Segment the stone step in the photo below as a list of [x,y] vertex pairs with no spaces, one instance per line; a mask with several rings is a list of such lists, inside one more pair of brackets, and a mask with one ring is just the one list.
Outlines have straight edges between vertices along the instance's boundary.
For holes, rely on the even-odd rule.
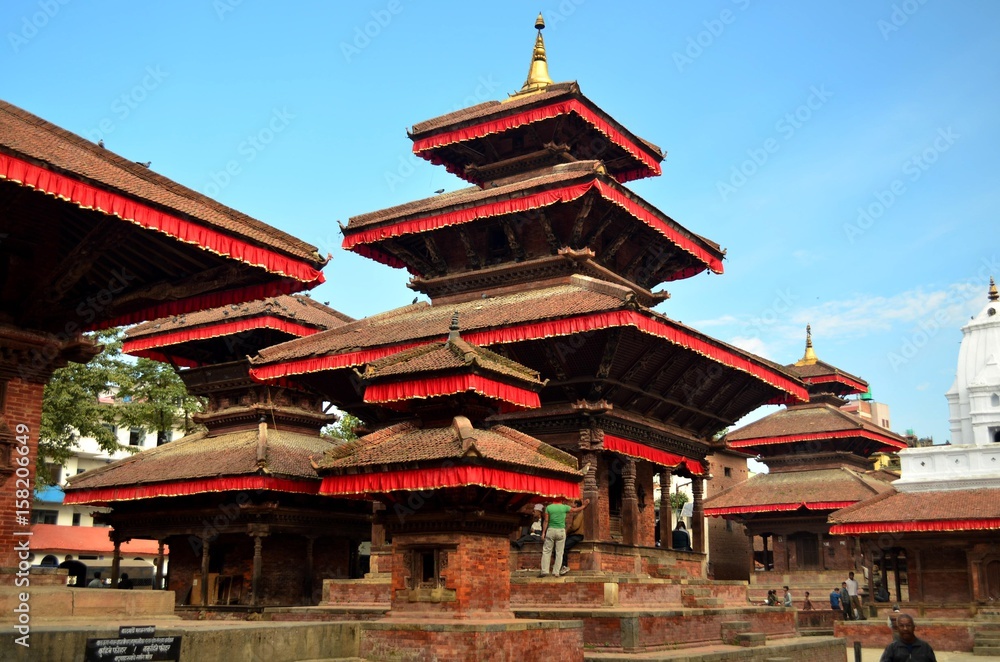
[[687,596],[692,596],[699,597],[706,596],[711,596],[712,592],[709,588],[692,588],[691,587],[682,589],[682,595]]
[[743,647],[755,647],[764,646],[767,642],[767,637],[766,633],[754,632],[744,632],[736,635],[735,638],[736,645]]
[[988,646],[974,645],[973,652],[973,656],[984,656],[996,658],[1000,658],[1000,646]]
[[725,603],[723,599],[714,597],[698,597],[693,600],[693,604],[691,606],[695,608],[717,608],[725,606]]

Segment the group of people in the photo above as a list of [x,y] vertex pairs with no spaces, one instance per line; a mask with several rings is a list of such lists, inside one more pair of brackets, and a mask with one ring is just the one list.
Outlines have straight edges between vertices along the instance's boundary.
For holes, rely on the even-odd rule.
[[[104,588],[105,584],[100,571],[95,571],[91,580],[87,585],[88,588]],[[117,586],[118,589],[134,589],[134,585],[127,573],[122,573]]]
[[[584,538],[583,532],[584,528],[583,511],[590,503],[589,499],[575,501],[572,507],[563,499],[547,505],[536,504],[533,513],[533,520],[527,533],[512,544],[520,550],[526,542],[539,542],[543,543],[540,577],[565,575],[569,572],[568,563],[564,562],[565,554]],[[554,565],[550,566],[554,554]]]
[[834,588],[830,595],[830,601],[831,609],[835,611],[842,611],[844,616],[845,620],[866,620],[862,607],[858,591],[859,587],[858,583],[853,572],[849,572],[848,580],[843,581],[840,588]]

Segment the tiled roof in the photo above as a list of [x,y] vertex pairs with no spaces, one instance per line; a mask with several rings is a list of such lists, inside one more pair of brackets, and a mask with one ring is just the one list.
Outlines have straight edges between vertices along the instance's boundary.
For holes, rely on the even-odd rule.
[[459,313],[463,332],[564,317],[572,315],[619,309],[623,306],[626,292],[622,287],[619,296],[614,288],[591,286],[591,279],[574,277],[569,284],[438,306],[422,302],[363,319],[343,326],[262,350],[252,362],[255,366],[313,356],[335,354],[373,347],[445,337],[453,313]]
[[143,323],[129,329],[126,333],[127,339],[160,334],[221,322],[265,316],[283,318],[297,323],[322,329],[337,327],[355,320],[306,296],[298,295],[284,295],[267,299],[229,305],[182,315],[159,319]]
[[[422,429],[417,422],[403,422],[389,427],[330,450],[317,464],[320,469],[342,469],[391,465],[414,467],[422,463],[460,459],[470,455],[454,425],[438,428]],[[520,470],[554,472],[573,479],[580,479],[576,458],[527,435],[505,426],[496,426],[488,430],[474,429],[472,433],[475,455],[488,462]]]
[[869,473],[860,473],[847,468],[831,468],[825,469],[759,474],[706,499],[704,503],[707,509],[806,503],[858,502],[892,490],[891,486]]
[[578,84],[574,81],[551,84],[541,93],[514,96],[502,101],[492,100],[414,124],[410,133],[411,138],[418,139],[424,134],[432,133],[442,129],[465,123],[475,123],[493,117],[511,113],[533,105],[542,106],[561,97],[581,99],[589,106],[617,126],[625,134],[634,138],[648,150],[662,158],[662,150],[656,145],[633,134],[601,110],[592,102],[581,94]]
[[466,342],[459,337],[440,343],[428,344],[410,349],[367,364],[365,372],[365,378],[384,377],[393,377],[412,374],[476,368],[514,378],[518,381],[540,386],[541,382],[537,372],[491,351]]
[[839,409],[827,403],[809,403],[784,409],[740,428],[727,434],[725,440],[730,442],[779,437],[793,435],[827,433],[849,431],[865,432],[885,436],[905,445],[905,439],[886,429],[868,422],[859,417]]
[[[163,482],[231,476],[255,475],[260,473],[256,458],[258,439],[257,428],[213,436],[201,432],[136,454],[103,467],[80,474],[70,479],[67,491],[116,486],[132,486]],[[309,461],[310,456],[319,456],[334,445],[330,440],[312,435],[268,429],[266,468],[271,476],[280,477],[318,479]]]
[[[32,536],[30,541],[32,549],[38,554],[49,551],[70,552],[105,552],[110,553],[114,551],[114,543],[109,539],[110,528],[104,527],[69,526],[50,524],[34,524],[31,528]],[[154,555],[158,553],[158,541],[134,539],[121,544],[121,554],[130,558],[134,555]]]
[[6,102],[0,100],[0,151],[36,162],[42,162],[46,168],[157,206],[165,210],[235,236],[249,239],[260,245],[309,262],[318,266],[325,262],[313,246],[166,178],[145,167],[135,163]]
[[816,363],[804,365],[791,364],[786,366],[786,368],[804,380],[817,377],[831,377],[846,378],[846,381],[859,383],[867,387],[867,382],[863,379],[822,361],[816,361]]
[[839,510],[831,514],[829,521],[840,524],[885,523],[945,520],[975,520],[1000,518],[1000,488],[970,489],[909,492],[898,492],[893,489],[882,497]]

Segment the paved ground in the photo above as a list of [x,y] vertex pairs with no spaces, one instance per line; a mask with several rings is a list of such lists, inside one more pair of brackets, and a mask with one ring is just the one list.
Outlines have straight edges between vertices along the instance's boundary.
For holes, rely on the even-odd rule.
[[[1000,658],[993,656],[975,656],[970,652],[945,652],[936,650],[935,652],[938,662],[987,662],[991,660],[1000,660]],[[882,650],[869,648],[862,649],[862,657],[861,662],[879,662]],[[853,648],[849,646],[847,658],[849,662],[854,662],[854,653]]]

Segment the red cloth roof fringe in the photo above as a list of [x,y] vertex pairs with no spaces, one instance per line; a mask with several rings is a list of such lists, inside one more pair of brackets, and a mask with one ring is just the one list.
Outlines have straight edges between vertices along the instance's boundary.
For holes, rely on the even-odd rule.
[[900,442],[875,432],[859,428],[854,430],[844,430],[821,433],[790,435],[747,439],[727,442],[727,447],[738,448],[763,445],[769,445],[805,441],[822,440],[840,438],[853,438],[858,437],[879,442],[885,445],[887,450],[908,448],[905,442]]
[[647,460],[656,464],[669,467],[685,466],[692,474],[700,476],[708,474],[700,461],[650,447],[636,442],[612,435],[604,434],[604,449]]
[[[476,206],[423,217],[395,222],[389,225],[365,229],[355,233],[346,234],[341,247],[364,255],[389,266],[405,266],[398,260],[374,247],[369,246],[362,253],[361,246],[388,238],[429,231],[443,227],[467,223],[477,219],[523,212],[559,203],[570,202],[595,189],[607,200],[617,205],[668,239],[681,249],[698,259],[715,273],[723,273],[724,268],[721,260],[699,245],[693,240],[667,224],[651,210],[627,197],[624,193],[601,181],[595,180],[575,185],[541,191],[521,197],[485,203]],[[680,277],[675,273],[668,280]]]
[[831,535],[854,535],[886,533],[962,531],[993,530],[1000,529],[1000,518],[982,518],[976,519],[937,520],[931,521],[906,521],[836,524],[831,527],[830,531]]
[[318,494],[320,484],[318,480],[298,480],[254,475],[252,476],[234,476],[160,483],[145,485],[74,490],[70,488],[65,491],[64,504],[82,504],[97,505],[115,502],[167,496],[180,496],[203,493],[248,490],[266,490],[310,494]]
[[253,379],[263,382],[282,377],[300,374],[306,374],[328,370],[359,366],[385,357],[435,340],[424,342],[401,343],[397,345],[375,348],[340,354],[323,356],[314,358],[299,359],[250,369],[249,373]]
[[412,398],[427,398],[473,391],[483,396],[504,401],[517,409],[536,408],[540,407],[540,400],[537,393],[474,374],[460,374],[399,382],[373,384],[367,387],[364,396],[364,401],[372,403],[388,403],[405,401]]
[[315,334],[321,330],[272,316],[258,317],[222,322],[196,328],[186,329],[161,334],[126,340],[122,347],[122,352],[131,353],[178,344],[193,340],[201,340],[235,334],[253,329],[265,328],[284,332],[299,337]]
[[806,376],[801,378],[804,382],[812,384],[828,383],[832,382],[837,383],[846,384],[854,388],[856,393],[863,393],[867,391],[867,386],[855,380],[840,374],[836,375]]
[[[467,127],[441,133],[414,141],[413,150],[415,154],[437,164],[443,164],[442,160],[430,154],[429,150],[449,144],[481,137],[568,113],[575,113],[643,164],[646,168],[624,172],[619,175],[622,182],[649,176],[659,176],[662,171],[659,163],[647,154],[632,141],[580,101],[576,99],[570,99],[490,120]],[[448,169],[464,179],[466,174]]]
[[482,486],[510,492],[535,494],[540,497],[553,498],[565,497],[571,499],[580,498],[581,483],[520,473],[515,471],[479,466],[464,465],[458,466],[331,476],[324,477],[319,494],[334,496],[341,495],[387,493],[397,491],[410,491],[469,486]]
[[755,513],[763,513],[781,511],[793,511],[802,508],[809,510],[836,510],[853,505],[858,501],[839,501],[837,502],[804,502],[780,504],[761,504],[757,505],[711,508],[704,508],[704,516],[720,516],[732,514]]

